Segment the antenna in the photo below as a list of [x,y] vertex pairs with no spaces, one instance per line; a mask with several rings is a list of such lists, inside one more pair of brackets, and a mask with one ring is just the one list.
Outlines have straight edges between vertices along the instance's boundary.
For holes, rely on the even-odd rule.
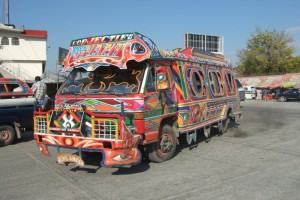
[[3,22],[4,24],[8,24],[10,23],[9,20],[9,0],[3,0]]

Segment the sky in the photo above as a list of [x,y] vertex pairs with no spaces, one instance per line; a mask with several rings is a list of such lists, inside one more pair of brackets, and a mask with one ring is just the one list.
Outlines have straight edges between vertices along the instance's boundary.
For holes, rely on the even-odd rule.
[[[87,0],[83,1],[75,0],[50,0],[46,1],[38,0],[10,0],[9,6],[9,17],[10,23],[21,29],[48,30],[47,44],[48,48],[47,52],[46,71],[56,72],[56,62],[58,59],[58,47],[68,48],[71,40],[91,36],[131,32],[138,32],[149,37],[155,42],[159,49],[168,49],[183,48],[183,41],[184,33],[191,33],[224,36],[224,56],[235,65],[238,61],[237,52],[246,48],[247,41],[255,31],[257,26],[265,30],[271,30],[284,31],[295,40],[292,44],[296,49],[295,56],[300,56],[300,0],[217,0],[213,1],[205,0],[150,0],[146,1],[138,0],[116,0],[112,1],[96,0]],[[1,14],[3,17],[3,2],[0,2]]]

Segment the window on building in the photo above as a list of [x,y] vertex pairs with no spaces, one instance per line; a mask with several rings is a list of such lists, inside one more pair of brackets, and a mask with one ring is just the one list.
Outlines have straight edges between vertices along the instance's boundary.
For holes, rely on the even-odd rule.
[[12,45],[19,45],[19,38],[15,37],[13,37],[12,40]]
[[9,39],[6,37],[2,37],[1,41],[1,45],[9,45]]

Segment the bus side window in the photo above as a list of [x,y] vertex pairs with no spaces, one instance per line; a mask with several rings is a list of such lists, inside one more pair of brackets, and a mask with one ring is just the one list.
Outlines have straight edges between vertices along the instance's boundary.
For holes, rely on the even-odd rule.
[[215,70],[212,70],[208,72],[209,78],[209,80],[210,86],[214,96],[219,97],[223,96],[224,94],[224,86],[222,82],[223,82],[221,78],[221,76],[219,72]]
[[188,87],[189,91],[194,98],[202,98],[206,96],[206,87],[204,81],[204,76],[203,71],[194,67],[188,67],[186,72],[187,74],[187,79]]
[[149,73],[147,79],[146,88],[147,92],[154,92],[155,90],[155,75],[154,68],[151,68],[149,71]]
[[230,72],[226,72],[225,75],[226,86],[229,94],[232,95],[236,94],[235,93],[235,88],[236,90],[235,83],[235,79],[234,79],[232,74]]

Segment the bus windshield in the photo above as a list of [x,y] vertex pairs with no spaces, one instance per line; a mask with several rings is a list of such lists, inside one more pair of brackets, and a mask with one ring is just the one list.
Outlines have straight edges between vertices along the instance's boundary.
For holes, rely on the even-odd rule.
[[78,94],[82,95],[97,94],[113,94],[117,95],[126,94],[134,94],[139,92],[141,87],[142,78],[145,70],[145,65],[141,64],[138,66],[130,66],[126,69],[121,69],[117,67],[113,66],[100,66],[93,71],[87,71],[82,68],[75,68],[70,74],[59,90],[58,94],[62,95],[73,94],[71,95]]

